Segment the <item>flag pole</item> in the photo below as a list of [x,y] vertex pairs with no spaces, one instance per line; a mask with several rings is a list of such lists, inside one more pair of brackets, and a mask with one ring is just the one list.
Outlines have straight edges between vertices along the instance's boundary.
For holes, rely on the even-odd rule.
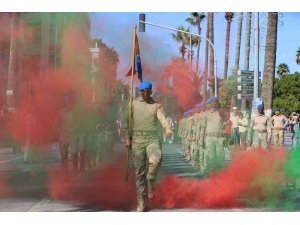
[[[133,90],[134,72],[134,54],[136,38],[136,25],[134,25],[133,43],[132,52],[131,72],[131,76],[130,91],[130,96],[129,111],[128,126],[130,137],[132,133],[132,110],[133,94]],[[126,175],[125,179],[126,181],[128,180],[129,168],[129,156],[131,149],[131,138],[130,140],[130,147],[127,149],[126,154]]]

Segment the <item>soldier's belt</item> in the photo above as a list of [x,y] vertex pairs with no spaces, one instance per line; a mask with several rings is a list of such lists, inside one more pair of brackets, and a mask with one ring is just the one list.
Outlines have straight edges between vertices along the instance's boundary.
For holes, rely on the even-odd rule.
[[206,133],[205,135],[208,137],[220,137],[222,136],[218,133]]
[[159,134],[155,131],[132,131],[133,136],[146,136],[157,135]]
[[283,128],[277,127],[273,127],[273,130],[283,130]]
[[267,130],[255,130],[256,132],[261,133],[267,133]]

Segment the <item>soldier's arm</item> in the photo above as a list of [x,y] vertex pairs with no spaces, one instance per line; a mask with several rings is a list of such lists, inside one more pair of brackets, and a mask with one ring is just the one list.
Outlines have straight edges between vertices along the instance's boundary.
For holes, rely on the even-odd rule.
[[123,128],[125,136],[126,139],[130,139],[131,138],[129,130],[129,111],[130,105],[128,104],[125,111],[124,116],[124,121]]
[[252,118],[250,123],[248,135],[247,134],[248,137],[247,138],[248,142],[251,142],[251,137],[253,132],[254,122],[254,118]]
[[166,133],[167,131],[170,132],[171,132],[171,129],[167,120],[166,121],[165,113],[161,105],[159,104],[157,104],[157,117],[160,122],[162,126]]
[[283,128],[285,128],[288,124],[289,121],[288,121],[287,117],[283,116],[284,123]]

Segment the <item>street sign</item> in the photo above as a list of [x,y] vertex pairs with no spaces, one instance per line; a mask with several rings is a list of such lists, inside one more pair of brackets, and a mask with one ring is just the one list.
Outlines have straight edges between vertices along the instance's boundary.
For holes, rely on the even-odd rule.
[[243,91],[244,90],[249,91],[253,91],[253,85],[251,86],[244,86],[238,85],[238,91]]

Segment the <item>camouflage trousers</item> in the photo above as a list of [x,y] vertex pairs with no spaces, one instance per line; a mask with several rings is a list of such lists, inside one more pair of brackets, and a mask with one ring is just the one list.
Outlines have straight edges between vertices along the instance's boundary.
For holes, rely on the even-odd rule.
[[196,140],[195,141],[191,141],[190,153],[191,157],[191,162],[193,166],[197,166],[198,168],[199,160],[199,147]]
[[208,172],[211,172],[219,169],[223,167],[224,163],[225,156],[224,151],[223,145],[224,141],[224,138],[222,137],[207,136],[205,140],[206,151],[208,163]]
[[188,139],[184,139],[182,140],[183,144],[183,147],[185,156],[187,160],[190,160],[191,158],[191,148],[190,143],[191,143]]
[[274,145],[278,145],[279,147],[283,147],[283,138],[284,134],[283,129],[274,129],[273,132],[274,141]]
[[144,204],[146,194],[146,190],[147,180],[154,182],[156,178],[157,173],[160,167],[162,155],[161,144],[160,140],[156,137],[149,137],[144,136],[140,137],[133,137],[132,142],[132,156],[135,169],[136,185],[137,196],[137,200],[139,204]]
[[198,164],[199,164],[198,166],[200,170],[200,173],[203,174],[204,174],[207,169],[207,153],[204,147],[202,142],[197,142],[198,148]]
[[255,147],[257,147],[262,146],[262,147],[267,149],[267,133],[261,133],[257,131],[254,131],[253,142],[252,146]]

